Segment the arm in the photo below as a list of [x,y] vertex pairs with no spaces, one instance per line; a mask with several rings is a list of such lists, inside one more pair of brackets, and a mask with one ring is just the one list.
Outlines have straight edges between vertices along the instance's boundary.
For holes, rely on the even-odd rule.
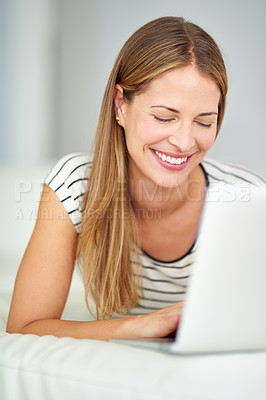
[[12,333],[32,334],[43,335],[48,334],[60,337],[69,336],[76,338],[85,338],[107,340],[112,337],[121,338],[131,338],[165,336],[176,328],[182,307],[181,303],[145,316],[132,317],[89,322],[67,321],[60,320],[67,298],[74,268],[77,238],[77,234],[67,213],[56,195],[49,187],[45,185],[40,202],[36,224],[32,235],[20,265],[15,284],[7,325],[7,332]]

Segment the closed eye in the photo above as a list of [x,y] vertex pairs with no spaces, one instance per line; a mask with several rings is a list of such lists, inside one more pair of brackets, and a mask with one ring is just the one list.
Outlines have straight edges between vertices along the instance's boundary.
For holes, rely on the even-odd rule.
[[212,125],[212,123],[207,124],[196,121],[195,121],[197,124],[203,127],[210,128]]
[[[159,122],[164,123],[175,121],[175,118],[163,118],[153,115],[155,116],[153,116],[155,120]],[[212,126],[212,123],[204,123],[197,121],[195,121],[195,123],[202,127],[209,128]]]
[[154,115],[154,119],[158,121],[163,123],[168,122],[170,122],[174,120],[174,118],[169,118],[171,119],[165,118],[161,118]]

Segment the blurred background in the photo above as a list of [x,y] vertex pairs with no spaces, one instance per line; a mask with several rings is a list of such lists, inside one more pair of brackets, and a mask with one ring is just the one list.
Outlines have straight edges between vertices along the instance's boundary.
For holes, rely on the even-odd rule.
[[266,110],[266,54],[265,50],[266,36],[266,0],[260,0],[162,0],[8,0],[0,0],[0,129],[1,229],[0,253],[3,257],[13,254],[16,259],[21,256],[33,226],[41,188],[40,183],[58,158],[70,152],[88,152],[94,133],[104,89],[115,59],[122,45],[133,32],[146,22],[165,15],[182,16],[200,25],[213,36],[222,50],[228,71],[229,89],[227,108],[222,129],[210,155],[216,159],[244,165],[266,176],[266,136],[265,132]]

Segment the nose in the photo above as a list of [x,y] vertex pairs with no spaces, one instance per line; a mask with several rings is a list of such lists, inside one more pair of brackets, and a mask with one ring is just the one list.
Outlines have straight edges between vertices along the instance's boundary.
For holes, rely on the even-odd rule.
[[170,143],[178,148],[180,152],[184,153],[189,152],[189,151],[195,144],[195,139],[193,133],[192,124],[188,122],[184,122],[177,126],[176,129],[169,138],[169,143]]

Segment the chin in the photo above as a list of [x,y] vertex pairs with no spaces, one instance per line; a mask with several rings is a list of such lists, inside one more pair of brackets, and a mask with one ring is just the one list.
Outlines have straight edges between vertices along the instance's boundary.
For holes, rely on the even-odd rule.
[[155,179],[153,180],[154,184],[163,189],[168,189],[181,187],[180,186],[186,181],[187,177],[187,176],[182,178],[181,177],[178,179],[174,178],[166,177],[162,179]]

